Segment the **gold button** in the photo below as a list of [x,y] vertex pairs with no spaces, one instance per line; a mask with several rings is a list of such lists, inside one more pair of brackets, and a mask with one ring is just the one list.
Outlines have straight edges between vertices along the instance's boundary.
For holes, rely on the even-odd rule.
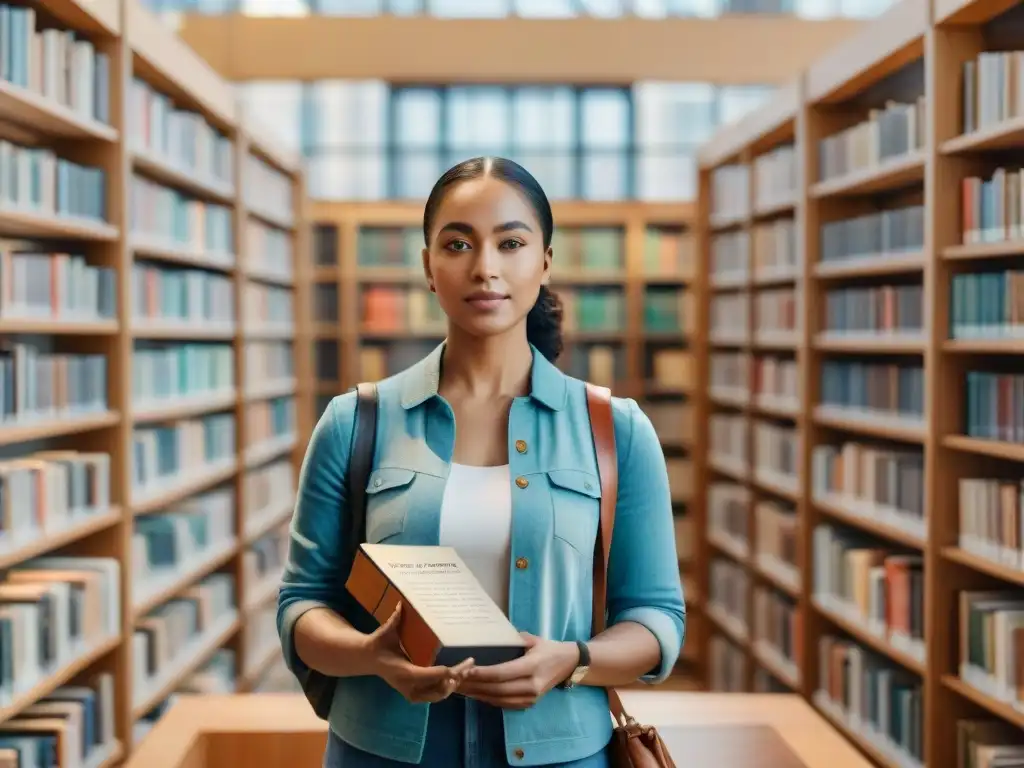
[[529,485],[529,481],[523,476],[519,476],[516,480],[516,485],[520,488],[525,488]]
[[525,441],[521,440],[517,440],[515,444],[516,450],[521,454],[525,454],[527,450],[527,445]]
[[517,759],[522,759],[525,757],[525,753],[523,749],[519,748],[518,748],[514,750],[514,754]]
[[522,570],[527,568],[528,562],[527,558],[523,557],[518,557],[515,562],[516,568]]

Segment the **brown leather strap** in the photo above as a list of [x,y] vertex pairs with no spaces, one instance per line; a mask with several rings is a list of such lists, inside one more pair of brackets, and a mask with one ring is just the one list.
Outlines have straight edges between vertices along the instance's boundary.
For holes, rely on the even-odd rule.
[[[586,387],[588,408],[597,460],[601,490],[599,532],[596,538],[593,571],[593,603],[592,636],[598,635],[606,626],[607,588],[607,570],[610,554],[616,507],[618,470],[617,453],[610,390],[587,382]],[[617,723],[626,717],[622,703],[615,690],[608,688],[609,707]]]

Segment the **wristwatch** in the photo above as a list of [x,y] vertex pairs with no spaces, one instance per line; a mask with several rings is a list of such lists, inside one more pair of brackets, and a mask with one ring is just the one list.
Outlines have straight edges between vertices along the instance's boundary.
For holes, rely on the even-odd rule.
[[580,683],[589,671],[590,659],[589,648],[585,642],[577,640],[576,643],[579,653],[579,658],[578,663],[571,675],[558,686],[563,689],[571,689]]

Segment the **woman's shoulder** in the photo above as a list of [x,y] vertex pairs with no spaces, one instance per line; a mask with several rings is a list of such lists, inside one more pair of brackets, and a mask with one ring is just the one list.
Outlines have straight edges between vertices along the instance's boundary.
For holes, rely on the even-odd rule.
[[[650,419],[633,397],[621,396],[613,394],[610,399],[616,443],[616,451],[621,461],[628,454],[635,440],[650,442],[652,439],[660,446]],[[587,409],[587,382],[567,375],[570,385],[574,407],[581,409]]]

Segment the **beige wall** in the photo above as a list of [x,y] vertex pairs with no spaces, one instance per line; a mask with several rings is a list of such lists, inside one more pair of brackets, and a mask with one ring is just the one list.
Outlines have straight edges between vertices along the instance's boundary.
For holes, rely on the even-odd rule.
[[499,20],[455,20],[420,17],[341,18],[337,17],[257,18],[236,15],[219,17],[186,16],[181,26],[181,37],[228,80],[277,79],[377,78],[395,82],[527,82],[628,84],[640,80],[696,81],[723,84],[771,83],[785,80],[852,33],[864,22],[849,20],[810,21],[791,18],[736,16],[716,19],[606,20],[589,18],[546,20],[512,18]]

